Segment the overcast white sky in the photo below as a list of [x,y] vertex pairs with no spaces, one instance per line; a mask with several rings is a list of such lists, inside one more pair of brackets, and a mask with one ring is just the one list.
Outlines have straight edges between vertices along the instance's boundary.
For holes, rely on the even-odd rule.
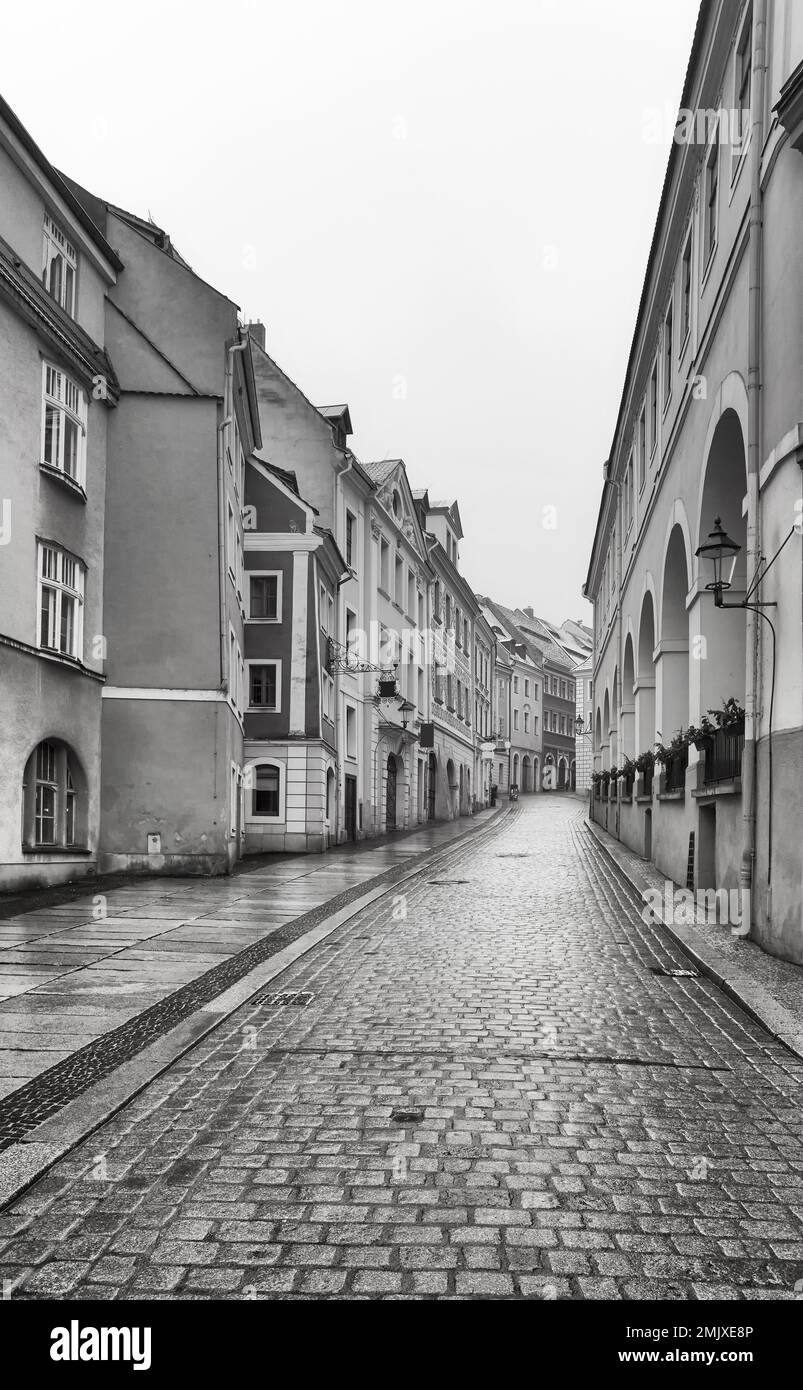
[[[678,106],[699,0],[357,0],[229,0],[225,5],[142,2],[128,5],[39,3],[4,8],[3,94],[52,162],[92,190],[165,226],[193,268],[267,326],[268,350],[317,405],[348,400],[355,429],[352,445],[361,459],[402,456],[412,484],[459,501],[465,532],[461,566],[474,588],[512,605],[528,605],[554,620],[591,613],[580,594],[588,556],[669,146],[644,139],[649,109]],[[543,528],[544,507],[557,508],[555,529]],[[9,61],[17,53],[35,55],[35,77],[30,63]]]

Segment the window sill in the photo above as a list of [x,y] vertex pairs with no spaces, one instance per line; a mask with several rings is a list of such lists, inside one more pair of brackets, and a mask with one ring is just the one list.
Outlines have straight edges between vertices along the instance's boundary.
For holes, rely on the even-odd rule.
[[650,794],[641,794],[635,797],[636,804],[651,804],[653,800],[653,796],[651,792]]
[[85,503],[87,502],[87,495],[83,485],[61,470],[41,461],[38,466],[41,472],[66,488],[66,490]]
[[[255,618],[250,616],[246,616],[245,621],[249,623],[265,625],[280,625],[282,621],[281,617],[273,618]],[[328,637],[323,628],[320,630]]]
[[[253,706],[249,705],[244,712],[247,714],[266,713],[277,714],[282,712],[278,707]],[[235,713],[239,713],[232,704],[231,708],[235,709]]]
[[33,855],[70,855],[86,857],[91,855],[92,851],[86,847],[72,845],[68,846],[60,845],[44,845],[22,844],[22,854]]
[[681,790],[675,791],[659,792],[657,798],[659,802],[683,802],[685,799],[685,791]]

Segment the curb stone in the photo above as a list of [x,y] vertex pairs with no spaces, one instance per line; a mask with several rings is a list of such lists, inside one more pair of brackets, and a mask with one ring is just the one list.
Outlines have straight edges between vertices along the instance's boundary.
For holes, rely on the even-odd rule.
[[[803,1023],[793,1011],[780,1003],[766,987],[751,977],[750,973],[729,961],[722,953],[718,952],[692,926],[678,926],[665,920],[660,910],[653,909],[667,934],[688,957],[699,971],[721,988],[723,992],[799,1060],[803,1060]],[[646,860],[644,881],[639,882],[628,861],[628,856],[634,854],[592,820],[586,818],[585,827],[616,869],[640,898],[648,885]]]

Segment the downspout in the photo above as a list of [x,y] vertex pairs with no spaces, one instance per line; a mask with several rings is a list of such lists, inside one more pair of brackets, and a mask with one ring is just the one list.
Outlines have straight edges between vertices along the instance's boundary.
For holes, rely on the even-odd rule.
[[[766,0],[754,0],[753,45],[751,188],[749,227],[748,380],[747,509],[746,565],[749,586],[757,572],[760,561],[759,508],[759,481],[761,438],[762,330],[761,305],[762,277],[762,204],[761,175],[764,128]],[[756,611],[746,608],[746,726],[742,767],[743,807],[743,841],[740,879],[744,909],[739,935],[752,935],[754,916],[753,880],[755,856],[756,817],[757,745],[759,729],[756,706],[759,693],[759,628]]]
[[223,693],[228,693],[230,687],[226,633],[226,570],[225,547],[226,524],[224,503],[225,497],[225,448],[224,433],[233,422],[233,353],[245,351],[247,340],[234,344],[227,349],[224,390],[224,411],[229,408],[230,413],[226,414],[218,427],[217,435],[218,541],[219,614],[220,688]]
[[[345,797],[345,776],[343,772],[344,747],[343,738],[343,723],[341,709],[341,668],[336,662],[335,667],[335,722],[338,771],[337,783],[335,843],[340,843],[340,789],[342,781],[344,799]],[[342,478],[353,469],[353,456],[346,454],[346,465],[335,472],[334,483],[334,505],[332,531],[337,540],[338,531],[339,505]],[[338,624],[337,640],[341,637]],[[338,597],[338,618],[339,616],[339,595]],[[363,607],[361,594],[361,608]]]

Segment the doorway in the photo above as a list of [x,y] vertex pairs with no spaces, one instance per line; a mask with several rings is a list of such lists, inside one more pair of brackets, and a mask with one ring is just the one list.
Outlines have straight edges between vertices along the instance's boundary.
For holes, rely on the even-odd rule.
[[345,775],[345,829],[347,841],[356,841],[357,835],[357,780],[355,776]]
[[395,756],[390,754],[387,765],[386,800],[386,827],[388,831],[395,830],[397,825],[397,766]]
[[427,793],[427,819],[435,821],[436,801],[436,785],[437,763],[436,755],[430,751],[429,758]]

